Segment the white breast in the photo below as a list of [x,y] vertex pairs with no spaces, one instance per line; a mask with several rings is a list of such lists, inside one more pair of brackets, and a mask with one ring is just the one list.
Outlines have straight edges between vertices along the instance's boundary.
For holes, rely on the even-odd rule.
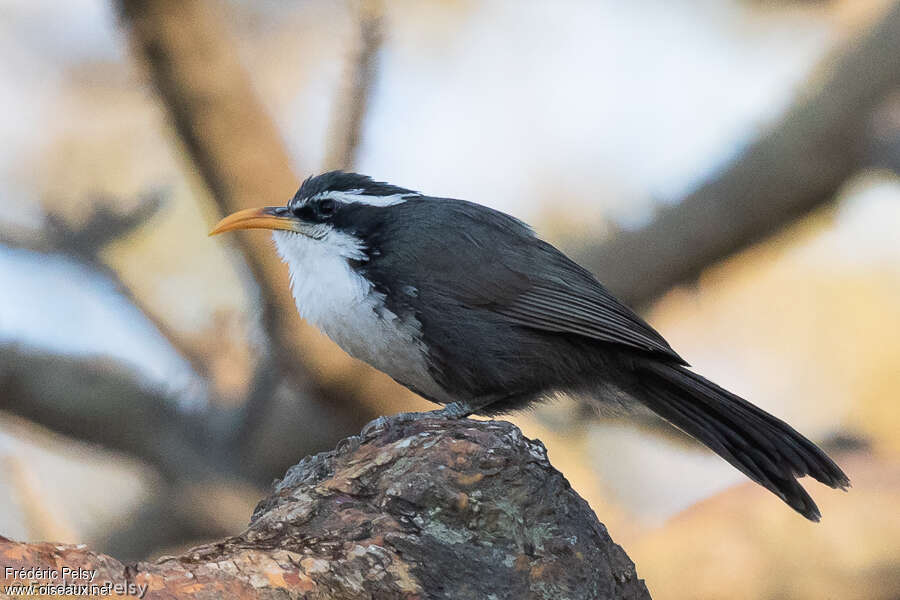
[[365,257],[352,238],[332,231],[330,240],[315,240],[293,233],[273,232],[278,252],[290,268],[292,293],[300,315],[327,335],[348,354],[367,363],[398,381],[434,398],[441,399],[444,393],[429,374],[426,355],[420,339],[421,329],[419,322],[411,315],[402,318],[385,308],[384,296],[350,266],[348,258],[359,260]]

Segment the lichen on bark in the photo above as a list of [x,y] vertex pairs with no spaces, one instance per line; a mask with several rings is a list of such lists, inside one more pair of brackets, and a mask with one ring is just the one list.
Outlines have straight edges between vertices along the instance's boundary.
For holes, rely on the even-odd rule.
[[[247,530],[236,536],[158,561],[126,566],[110,558],[73,546],[54,546],[55,560],[81,564],[103,562],[111,575],[151,585],[147,598],[294,598],[334,600],[368,598],[441,599],[645,599],[650,597],[628,556],[611,539],[586,502],[573,491],[564,477],[550,465],[542,443],[525,438],[513,424],[499,421],[451,420],[431,417],[381,419],[356,436],[343,440],[336,449],[305,458],[275,484],[272,494],[257,506]],[[8,560],[49,560],[38,546],[0,541],[0,555]]]

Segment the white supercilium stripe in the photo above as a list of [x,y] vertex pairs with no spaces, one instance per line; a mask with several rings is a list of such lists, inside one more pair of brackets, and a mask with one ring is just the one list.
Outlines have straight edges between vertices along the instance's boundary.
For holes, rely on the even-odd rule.
[[329,198],[344,203],[356,203],[379,207],[387,207],[405,202],[407,199],[419,196],[419,194],[412,192],[408,192],[384,196],[368,195],[364,194],[362,189],[357,190],[339,191],[328,191],[317,194],[310,199],[317,200],[325,198]]

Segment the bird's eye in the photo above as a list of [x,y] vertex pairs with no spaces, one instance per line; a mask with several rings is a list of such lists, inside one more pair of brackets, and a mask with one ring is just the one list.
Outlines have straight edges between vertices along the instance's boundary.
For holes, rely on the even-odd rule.
[[336,207],[336,203],[334,200],[326,198],[321,200],[318,204],[317,209],[318,214],[323,217],[328,217],[334,214]]

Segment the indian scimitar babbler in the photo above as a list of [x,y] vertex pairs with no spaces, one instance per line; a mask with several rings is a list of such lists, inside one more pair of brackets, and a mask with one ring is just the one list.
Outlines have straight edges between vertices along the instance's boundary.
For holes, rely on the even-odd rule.
[[428,400],[445,405],[441,412],[450,417],[499,414],[523,408],[558,393],[574,394],[595,403],[645,407],[699,441],[810,520],[820,519],[819,509],[796,479],[808,475],[830,487],[847,489],[849,478],[822,450],[783,421],[692,371],[659,333],[614,297],[593,275],[539,237],[520,219],[469,201],[428,196],[353,173],[334,171],[307,179],[286,206],[244,210],[223,219],[211,233],[259,228],[272,230],[278,252],[290,268],[292,292],[301,316],[324,332],[346,352],[381,371]]

